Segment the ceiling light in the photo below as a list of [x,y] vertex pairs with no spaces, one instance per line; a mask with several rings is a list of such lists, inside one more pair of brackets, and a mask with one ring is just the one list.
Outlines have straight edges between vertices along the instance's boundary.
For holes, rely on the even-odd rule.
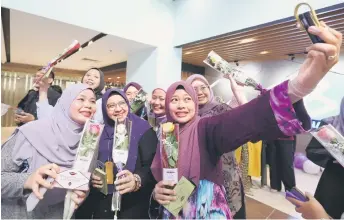
[[111,80],[113,78],[108,78],[108,80]]
[[246,38],[248,39],[244,39],[240,41],[239,40],[239,44],[249,43],[257,40],[254,38]]
[[88,44],[88,46],[92,44],[93,42],[94,41],[89,41]]
[[82,47],[81,47],[77,50],[80,51],[82,50]]
[[268,51],[264,51],[260,52],[260,54],[265,55],[263,54],[268,54],[270,52]]
[[122,78],[118,76],[117,79],[118,79]]
[[185,55],[188,55],[194,53],[191,51],[187,51],[189,52],[185,52]]

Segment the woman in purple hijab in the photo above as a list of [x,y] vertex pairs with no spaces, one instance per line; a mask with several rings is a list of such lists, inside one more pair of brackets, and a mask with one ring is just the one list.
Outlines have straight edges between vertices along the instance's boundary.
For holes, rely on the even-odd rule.
[[[194,90],[191,86],[182,81],[174,83],[168,88],[166,98],[166,111],[167,121],[179,124],[180,128],[179,139],[178,178],[185,177],[196,185],[195,189],[184,205],[178,214],[174,216],[162,206],[162,218],[167,219],[171,218],[186,219],[228,219],[232,218],[225,196],[225,190],[223,186],[222,164],[220,159],[223,154],[234,150],[248,141],[270,140],[302,133],[311,128],[311,120],[303,104],[302,98],[310,93],[331,68],[338,62],[338,54],[340,50],[342,35],[334,30],[322,24],[321,28],[312,26],[307,31],[322,38],[326,43],[319,45],[315,44],[307,48],[308,54],[296,78],[281,83],[250,102],[225,113],[210,117],[202,118],[198,117],[198,100]],[[160,153],[156,153],[151,169],[154,176],[158,183],[155,187],[152,196],[160,205],[165,205],[176,199],[176,192],[171,188],[176,182],[164,181],[162,176],[163,170]]]
[[[141,85],[135,82],[129,82],[123,89],[123,90],[126,96],[129,101],[130,104],[134,99],[142,87]],[[146,106],[144,106],[138,110],[135,114],[141,118],[145,120],[148,120],[147,115],[147,110]]]
[[[157,143],[157,139],[156,134],[150,126],[148,122],[135,115],[130,112],[130,106],[129,101],[121,90],[114,89],[110,89],[103,95],[102,102],[102,108],[105,126],[102,135],[100,139],[98,160],[104,164],[108,162],[113,163],[113,152],[115,119],[120,123],[128,120],[132,123],[129,141],[129,148],[127,161],[123,171],[119,172],[114,165],[113,176],[124,176],[119,181],[112,184],[102,183],[99,177],[92,175],[92,182],[93,187],[90,194],[83,205],[77,211],[76,218],[81,219],[99,218],[102,219],[113,219],[115,214],[111,209],[112,199],[114,190],[118,191],[122,194],[121,211],[116,215],[120,219],[148,219],[149,198],[156,182],[151,173],[150,167],[155,154]],[[103,184],[107,184],[108,188],[108,194],[104,195],[99,190]],[[117,128],[122,125],[121,123]]]
[[[222,155],[222,164],[224,180],[224,186],[226,190],[226,200],[227,200],[232,214],[234,219],[246,219],[244,192],[243,184],[241,178],[241,172],[235,157],[234,152],[230,152]],[[214,97],[213,91],[210,87],[209,83],[205,77],[199,74],[194,74],[187,78],[186,82],[194,88],[196,92],[198,98],[199,106],[199,110],[198,114],[201,118],[205,117],[209,117],[221,114],[228,111],[232,110],[232,108],[226,104],[217,102]],[[247,102],[245,96],[237,90],[238,86],[231,77],[230,79],[232,86],[233,93],[236,97],[240,105]]]
[[[81,84],[72,85],[66,89],[58,101],[49,117],[34,121],[16,129],[13,135],[2,145],[1,154],[2,161],[1,172],[2,218],[27,219],[61,219],[63,215],[64,201],[66,190],[57,188],[51,189],[51,184],[44,180],[45,176],[49,176],[55,178],[59,168],[72,168],[76,154],[78,145],[85,122],[94,115],[96,108],[96,98],[92,89],[89,89],[87,85]],[[41,200],[32,212],[26,212],[26,200],[31,191]],[[74,191],[80,195],[80,198],[74,198],[76,204],[80,204],[86,194],[80,191]],[[49,189],[42,197],[38,191],[38,187],[45,187]]]
[[[343,201],[344,195],[344,190],[343,186],[344,182],[344,169],[321,144],[317,139],[313,137],[306,149],[307,157],[313,162],[320,166],[325,168],[320,179],[315,193],[315,197],[320,203],[324,208],[329,215],[334,219],[340,219],[342,214],[344,211],[344,205]],[[320,126],[331,124],[340,134],[344,136],[344,96],[341,101],[340,107],[340,111],[339,115],[327,118],[321,121]]]

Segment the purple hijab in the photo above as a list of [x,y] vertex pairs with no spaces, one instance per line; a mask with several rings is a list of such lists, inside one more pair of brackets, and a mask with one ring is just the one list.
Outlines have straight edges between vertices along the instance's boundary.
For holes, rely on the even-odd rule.
[[[129,102],[125,95],[121,90],[117,89],[108,89],[102,98],[102,108],[105,126],[104,131],[101,136],[99,144],[99,151],[98,158],[101,162],[112,161],[112,153],[114,134],[114,122],[107,114],[107,107],[106,107],[108,99],[113,95],[116,94],[120,95],[124,99],[127,104],[130,112],[130,107]],[[138,153],[138,145],[141,138],[144,134],[150,127],[149,123],[132,113],[128,112],[127,118],[132,122],[132,127],[130,140],[129,153],[127,163],[125,169],[126,169],[133,173],[135,169]],[[113,188],[109,189],[109,193],[112,193]],[[117,169],[115,168],[113,173],[117,173]]]
[[[165,104],[167,121],[170,122],[177,123],[172,117],[170,112],[169,105],[174,94],[178,87],[183,87],[186,92],[190,95],[195,104],[195,115],[188,123],[184,124],[180,124],[180,136],[178,164],[178,175],[180,179],[183,176],[191,180],[197,185],[199,184],[200,174],[200,156],[198,140],[198,123],[200,119],[198,115],[198,101],[197,96],[193,88],[184,81],[180,81],[173,84],[168,88],[166,96]],[[153,161],[151,168],[153,175],[158,182],[162,180],[162,166],[161,161],[160,150],[156,154]]]
[[324,120],[326,122],[332,125],[343,135],[344,135],[344,97],[343,97],[341,102],[340,111],[339,115],[331,117],[328,118]]
[[136,88],[138,90],[139,90],[143,87],[142,86],[135,82],[131,82],[129,83],[123,88],[124,94],[130,86],[132,86]]
[[195,80],[199,80],[206,84],[207,85],[210,92],[210,94],[209,101],[205,104],[201,106],[199,106],[199,115],[204,115],[202,114],[206,113],[215,107],[220,104],[220,103],[215,100],[214,96],[213,91],[210,87],[209,83],[205,77],[199,74],[193,74],[186,79],[186,83],[188,83],[191,87],[192,85],[192,84]]
[[[72,167],[75,157],[78,145],[84,125],[80,125],[72,120],[69,112],[71,104],[80,93],[88,88],[88,86],[84,84],[76,84],[70,86],[65,90],[53,109],[52,113],[49,117],[31,122],[24,125],[18,129],[25,137],[30,144],[36,149],[36,153],[43,157],[51,163],[54,163],[60,166],[69,168]],[[25,154],[25,151],[31,149],[21,149]],[[36,165],[41,163],[35,161]],[[37,169],[38,167],[32,168]]]

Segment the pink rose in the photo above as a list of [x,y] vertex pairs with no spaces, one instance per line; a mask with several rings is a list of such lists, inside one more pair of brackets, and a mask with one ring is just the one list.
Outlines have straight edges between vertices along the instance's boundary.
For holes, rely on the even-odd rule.
[[90,126],[90,130],[89,130],[91,134],[96,135],[94,136],[98,136],[100,132],[100,126],[96,124],[91,124]]
[[326,127],[324,127],[319,130],[317,134],[324,142],[329,143],[330,143],[336,140],[336,136],[335,133]]

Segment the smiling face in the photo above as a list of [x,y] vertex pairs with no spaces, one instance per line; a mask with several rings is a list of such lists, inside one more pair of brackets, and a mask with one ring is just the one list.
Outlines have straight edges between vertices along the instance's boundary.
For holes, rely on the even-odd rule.
[[197,79],[192,82],[192,86],[195,90],[198,98],[199,105],[204,105],[209,102],[210,98],[210,90],[208,86],[202,81]]
[[133,100],[137,95],[139,90],[138,90],[133,86],[129,86],[129,87],[126,91],[125,93],[129,102],[132,102]]
[[77,123],[82,125],[85,124],[88,119],[92,118],[94,114],[96,111],[96,98],[93,91],[89,89],[86,89],[80,93],[72,103],[70,107],[70,115],[71,119]]
[[95,89],[99,87],[100,83],[100,75],[99,71],[95,69],[92,69],[88,71],[83,78],[83,79],[82,83],[90,86],[90,88]]
[[175,120],[177,123],[184,124],[188,122],[193,118],[195,117],[196,108],[195,107],[195,103],[192,99],[190,95],[183,89],[177,89],[174,93],[169,104],[169,108],[170,114],[173,120]]
[[123,122],[126,118],[128,114],[129,110],[129,108],[124,98],[121,96],[117,94],[113,94],[115,95],[110,96],[108,100],[107,101],[106,110],[107,108],[107,113],[108,117],[115,121],[117,118],[119,122]]
[[160,89],[155,89],[152,95],[152,99],[151,99],[150,103],[152,106],[153,113],[157,115],[164,115],[165,113],[165,101],[166,95],[165,91],[164,91]]

